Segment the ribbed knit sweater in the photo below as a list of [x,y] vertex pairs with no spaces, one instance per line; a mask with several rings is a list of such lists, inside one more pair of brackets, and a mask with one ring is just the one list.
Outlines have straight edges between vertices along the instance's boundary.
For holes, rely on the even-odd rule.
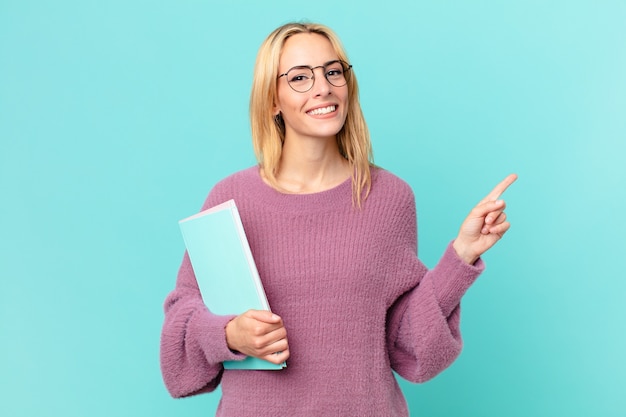
[[217,415],[226,417],[329,416],[408,416],[407,405],[392,370],[411,382],[422,382],[434,377],[451,364],[460,353],[462,343],[459,326],[461,297],[484,268],[482,260],[471,266],[460,259],[450,244],[435,267],[429,271],[417,256],[417,232],[414,194],[406,183],[387,171],[372,167],[372,190],[360,209],[353,207],[350,179],[330,190],[312,194],[283,194],[265,185],[256,166],[228,176],[213,188],[203,206],[207,208],[232,198],[236,202],[272,311],[281,316],[287,330],[290,352],[286,369],[275,371],[223,370],[222,361],[242,359],[244,355],[229,350],[225,338],[225,325],[234,317],[213,315],[203,304],[188,256],[183,257],[175,288],[165,300],[165,318],[161,341],[161,364],[164,381],[172,396],[181,397],[212,391],[221,383],[222,393]]

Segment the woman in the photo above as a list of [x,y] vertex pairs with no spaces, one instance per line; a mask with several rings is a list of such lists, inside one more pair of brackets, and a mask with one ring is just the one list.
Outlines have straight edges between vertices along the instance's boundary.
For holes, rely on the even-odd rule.
[[[407,184],[390,173],[372,165],[369,134],[359,106],[357,80],[336,34],[322,25],[291,23],[278,28],[265,40],[258,53],[251,97],[252,136],[259,165],[229,176],[212,188],[203,209],[233,198],[236,202],[273,312],[251,310],[238,316],[215,316],[204,306],[187,254],[183,260],[174,291],[167,297],[161,345],[162,372],[167,388],[175,398],[211,391],[221,384],[222,394],[217,416],[408,416],[407,406],[392,370],[412,382],[423,382],[437,375],[454,361],[460,352],[459,307],[461,297],[485,267],[479,257],[499,240],[509,227],[499,195],[517,178],[511,174],[472,210],[435,268],[429,271],[417,258],[415,197]],[[248,354],[276,363],[287,361],[287,368],[279,371],[223,370],[222,361],[244,359]]]

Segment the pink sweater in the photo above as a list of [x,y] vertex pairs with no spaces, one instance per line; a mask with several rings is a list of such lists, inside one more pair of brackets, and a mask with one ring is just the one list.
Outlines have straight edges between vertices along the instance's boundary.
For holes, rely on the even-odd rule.
[[161,364],[164,381],[172,396],[181,397],[211,391],[221,384],[223,394],[216,415],[237,417],[316,416],[408,416],[407,405],[392,370],[411,382],[422,382],[434,377],[452,363],[459,354],[462,346],[459,326],[461,297],[485,267],[480,259],[473,267],[463,262],[449,245],[436,267],[429,271],[417,258],[416,212],[413,193],[407,184],[387,171],[373,167],[372,190],[361,211],[352,206],[350,180],[325,192],[303,195],[281,194],[265,184],[261,179],[256,166],[230,176],[217,184],[208,196],[203,209],[232,198],[236,201],[272,310],[283,318],[287,330],[291,356],[286,369],[278,371],[224,371],[220,362],[241,359],[242,355],[229,350],[225,341],[225,325],[233,316],[215,316],[203,304],[188,257],[184,256],[175,287],[164,302],[165,316],[161,342]]

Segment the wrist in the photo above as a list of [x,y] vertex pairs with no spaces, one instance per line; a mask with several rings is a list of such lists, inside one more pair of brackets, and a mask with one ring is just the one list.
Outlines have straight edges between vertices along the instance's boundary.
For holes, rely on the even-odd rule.
[[230,320],[226,325],[224,329],[225,333],[225,335],[226,343],[229,349],[234,352],[238,352],[238,349],[234,347],[233,340],[233,330],[234,320]]
[[465,262],[470,265],[475,264],[479,257],[479,256],[469,249],[468,245],[463,244],[459,239],[455,239],[453,243],[453,247],[458,257]]

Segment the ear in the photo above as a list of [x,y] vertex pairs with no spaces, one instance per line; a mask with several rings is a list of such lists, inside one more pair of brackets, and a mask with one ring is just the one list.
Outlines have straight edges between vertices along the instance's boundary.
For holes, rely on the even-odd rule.
[[280,114],[281,110],[280,106],[276,103],[275,102],[272,108],[272,112],[273,116],[278,116]]

